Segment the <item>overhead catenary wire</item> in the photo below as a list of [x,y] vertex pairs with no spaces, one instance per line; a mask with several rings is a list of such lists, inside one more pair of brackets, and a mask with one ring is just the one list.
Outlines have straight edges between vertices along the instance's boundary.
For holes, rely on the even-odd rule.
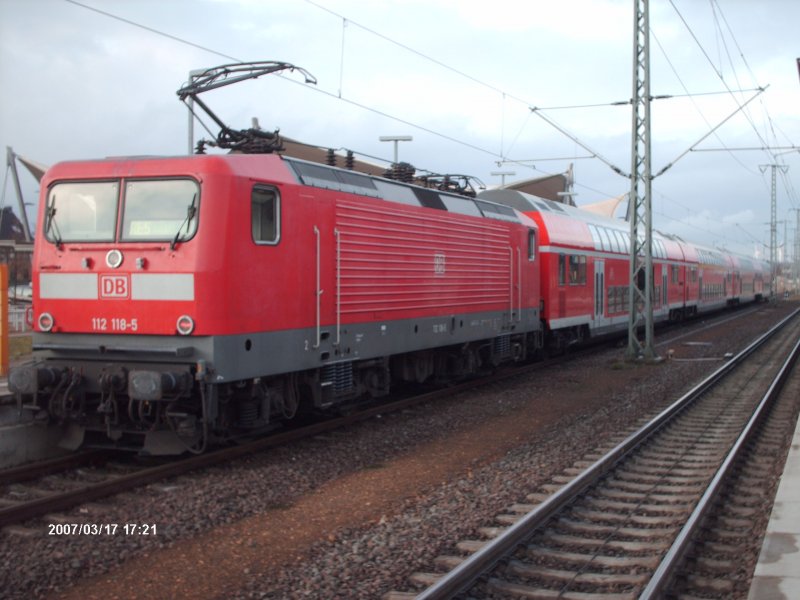
[[[688,93],[688,89],[670,59],[668,54],[655,33],[651,30],[651,34],[662,53],[670,68],[689,98],[697,112],[709,128],[712,128],[711,124],[700,109],[694,99],[694,95]],[[750,169],[733,154],[730,153],[731,157],[745,169],[756,175],[755,170]],[[724,143],[716,132],[714,132],[714,136],[725,147]]]
[[237,62],[242,60],[232,56],[210,48],[187,40],[162,31],[122,17],[120,16],[74,0],[64,0],[67,2],[110,18],[127,24],[176,41],[182,44],[188,45],[209,53]]
[[[673,0],[669,0],[670,4],[704,56],[714,71],[717,76],[726,88],[736,103],[742,108],[734,92],[730,87],[719,69],[714,64],[703,45],[698,38],[691,27],[675,4]],[[745,111],[744,114],[755,133],[765,146],[769,145],[764,139],[748,114]]]
[[[543,107],[537,107],[538,110],[557,110],[572,109],[599,108],[617,106],[629,106],[633,102],[629,100],[611,101],[600,103],[574,105],[570,105]],[[651,96],[651,100],[678,99],[676,98],[707,96],[728,94],[728,91],[688,92],[687,88],[683,86],[685,94],[662,94]],[[736,90],[740,92],[747,92],[756,91],[760,88],[749,88]],[[664,51],[659,42],[659,47]]]
[[[714,220],[712,216],[697,213],[696,207],[692,208],[685,205],[671,197],[667,196],[660,191],[656,191],[655,194],[671,205],[678,206],[686,211],[689,216],[681,218],[669,215],[662,209],[654,208],[654,213],[665,219],[678,224],[683,227],[692,229],[703,233],[712,235],[723,240],[733,247],[742,246],[742,242],[740,239],[732,238],[722,233],[723,229],[732,227],[738,227],[747,233],[750,238],[761,246],[766,247],[769,246],[748,232],[738,223],[727,223]],[[699,217],[709,224],[706,228],[700,226],[690,221],[690,219]],[[724,228],[720,229],[720,225]]]
[[[534,104],[440,61],[342,15],[311,0],[305,0],[309,4],[342,20],[343,29],[348,23],[418,56],[507,98],[528,106]],[[417,124],[407,120],[347,98],[342,93],[342,85],[341,78],[337,95],[320,88],[309,88],[315,91],[369,111],[379,115],[416,128],[447,140],[513,163],[513,159],[508,159],[502,151],[499,153]],[[127,24],[216,55],[235,62],[243,62],[241,59],[209,47],[201,45],[157,29],[91,6],[75,0],[64,0],[72,4]],[[344,69],[344,31],[342,37],[340,77]],[[278,75],[287,81],[297,82]],[[521,129],[516,138],[521,134]]]
[[[459,139],[453,136],[439,132],[429,127],[424,126],[348,98],[338,95],[317,87],[311,87],[277,73],[277,76],[282,79],[302,86],[313,91],[341,101],[362,109],[409,126],[449,141],[469,148],[496,158],[504,158],[494,151]],[[96,8],[74,0],[65,0],[66,2],[127,24],[167,38],[179,43],[188,45],[201,50],[235,62],[243,62],[243,59],[230,55],[212,48],[195,43],[185,39]],[[198,119],[207,131],[208,127]],[[357,24],[353,21],[348,19],[349,23]]]
[[[716,15],[720,16],[738,52],[739,57],[750,76],[752,81],[756,81],[756,77],[752,70],[746,57],[740,46],[733,30],[730,26],[721,7],[716,0],[709,0],[715,20],[720,31],[721,29]],[[724,44],[724,36],[723,39],[723,44],[727,53],[729,62],[731,64],[733,73],[738,85],[738,77],[733,66],[733,61],[728,51],[727,44]],[[765,107],[765,113],[767,113],[767,119],[771,122],[768,112]]]
[[[304,0],[309,4],[342,20],[343,31],[348,23],[441,67],[499,94],[503,97],[511,99],[529,107],[535,104],[518,96],[451,66],[427,54],[413,48],[341,14],[312,0]],[[64,1],[130,25],[219,56],[240,63],[241,59],[212,48],[202,45],[97,8],[75,0]],[[684,85],[685,96],[691,97],[715,94],[754,91],[761,88],[754,88],[731,90],[721,73],[714,65],[705,49],[672,0],[670,3],[716,73],[726,87],[727,92],[701,92],[689,93]],[[630,104],[630,100],[601,103],[544,107],[537,107],[538,110],[553,110],[575,108],[587,108],[625,105]],[[654,96],[653,99],[658,99],[682,97],[674,94]],[[741,57],[749,70],[751,70],[738,44],[734,39]],[[723,20],[733,36],[727,21],[722,14]],[[340,60],[343,64],[344,53],[342,48],[342,56]],[[717,5],[716,0],[711,0],[712,5]],[[344,31],[342,37],[342,47],[344,46]],[[384,116],[394,117],[383,112]]]
[[[518,96],[451,66],[427,54],[413,48],[341,14],[312,0],[306,0],[307,3],[342,20],[342,42],[340,75],[343,70],[344,54],[344,29],[348,23],[357,27],[377,37],[492,91],[530,107],[535,104]],[[142,24],[74,0],[64,1],[130,25],[219,56],[240,63],[241,59],[217,50]],[[494,151],[464,142],[452,136],[446,135],[366,105],[343,97],[341,80],[338,94],[332,94],[320,88],[310,88],[315,91],[341,100],[383,116],[422,130],[485,153],[498,156]],[[630,104],[630,100],[595,104],[576,105],[571,108],[587,108],[605,106],[616,106]],[[685,24],[707,58],[707,54],[681,14],[670,0],[678,15]],[[619,170],[606,159],[600,158],[615,170]],[[688,96],[716,93],[721,92],[708,92],[697,94],[690,94],[686,91]],[[548,111],[571,106],[548,107]],[[654,97],[659,98],[671,97],[666,95]],[[531,110],[545,110],[542,108],[534,108]],[[727,84],[728,93],[732,93]],[[505,159],[501,150],[500,156]]]
[[312,0],[304,0],[309,4],[340,19],[345,19],[353,25],[383,40],[455,74],[456,74],[492,91],[505,96],[518,102],[524,105],[528,105],[530,103],[494,85],[481,80],[473,76],[451,66],[435,58],[372,29]]
[[[755,76],[717,0],[710,0],[713,15],[718,28],[720,29],[717,14],[721,17],[745,67],[750,75],[751,79],[755,81]],[[782,148],[776,144],[769,145],[760,134],[757,128],[750,118],[746,111],[744,111],[745,116],[756,134],[763,143],[763,149],[773,163],[786,164],[779,160],[775,151]],[[798,206],[797,194],[790,178],[782,170],[781,180],[786,190],[789,202],[793,209]],[[775,123],[764,106],[765,118],[765,127],[770,126],[767,135],[771,134],[772,139],[777,141],[778,136],[775,131]],[[697,38],[688,26],[672,0],[669,2],[679,15],[698,45],[703,50],[702,46]],[[730,55],[724,36],[721,36],[729,63],[733,66],[733,60]],[[732,72],[738,87],[741,87],[736,70],[732,68]],[[718,77],[725,83],[724,78],[720,70],[715,68]],[[762,179],[767,187],[766,174],[762,172]],[[704,52],[707,59],[711,62],[708,54]],[[730,95],[735,98],[732,90]]]
[[[338,93],[332,93],[320,88],[308,88],[361,109],[415,128],[446,140],[511,164],[532,168],[523,161],[516,161],[507,157],[518,141],[529,120],[529,112],[521,129],[517,133],[508,147],[501,139],[500,152],[458,138],[394,115],[386,111],[373,107],[354,99],[343,97],[342,83],[344,68],[344,30],[351,25],[357,27],[383,40],[429,61],[472,82],[500,95],[504,102],[508,99],[531,107],[531,103],[495,85],[488,83],[461,70],[454,68],[439,60],[331,10],[312,0],[306,0],[308,4],[335,16],[342,20],[342,50],[340,58],[340,83]],[[240,59],[208,47],[179,37],[90,6],[76,0],[66,0],[70,3],[147,31],[219,56],[229,60],[240,61]],[[611,103],[576,105],[575,107],[587,107],[629,104],[629,101]],[[686,92],[689,97],[693,96],[722,93],[718,92],[690,93]],[[299,82],[284,77],[283,80],[298,84]],[[734,94],[727,83],[728,93]],[[560,107],[549,107],[554,111]],[[721,75],[716,67],[714,71]],[[535,168],[532,170],[545,172]]]

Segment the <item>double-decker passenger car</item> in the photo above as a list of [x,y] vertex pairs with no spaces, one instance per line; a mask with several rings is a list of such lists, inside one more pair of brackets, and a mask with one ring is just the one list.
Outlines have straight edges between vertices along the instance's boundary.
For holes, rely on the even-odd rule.
[[[511,207],[531,217],[538,224],[540,235],[542,316],[549,345],[561,348],[588,338],[627,330],[629,321],[630,239],[629,223],[621,220],[603,217],[571,206],[536,197],[514,190],[493,190],[481,193],[479,197]],[[653,266],[652,302],[654,321],[677,320],[730,305],[762,299],[765,263],[696,245],[654,231],[652,248]]]

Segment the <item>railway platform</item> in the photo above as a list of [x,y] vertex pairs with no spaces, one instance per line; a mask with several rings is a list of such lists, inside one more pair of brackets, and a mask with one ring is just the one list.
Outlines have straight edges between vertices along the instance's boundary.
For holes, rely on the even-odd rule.
[[760,554],[751,585],[748,600],[776,600],[800,598],[800,420],[795,428],[791,447],[784,468]]

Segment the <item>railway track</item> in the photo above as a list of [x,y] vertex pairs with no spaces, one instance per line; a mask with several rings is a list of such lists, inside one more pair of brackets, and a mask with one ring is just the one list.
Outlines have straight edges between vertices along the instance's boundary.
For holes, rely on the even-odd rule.
[[[45,515],[62,512],[76,506],[193,471],[234,460],[238,457],[325,433],[383,414],[399,411],[489,383],[550,367],[570,357],[562,356],[553,359],[506,369],[490,376],[467,381],[457,385],[361,409],[345,416],[277,433],[267,437],[200,455],[163,462],[155,465],[137,464],[100,451],[85,452],[0,471],[0,527],[16,524]],[[715,326],[718,318],[692,329],[692,333]],[[748,315],[748,310],[735,317],[725,316],[725,320]]]
[[800,367],[796,363],[793,373],[736,461],[716,503],[704,521],[702,534],[695,537],[693,547],[674,579],[677,583],[670,589],[670,595],[689,598],[696,597],[723,600],[748,597],[755,563],[761,553],[762,539],[767,526],[788,450],[791,446],[800,409]]
[[359,409],[346,415],[279,432],[262,438],[188,457],[171,460],[154,465],[140,465],[121,458],[114,452],[109,460],[103,451],[87,452],[30,464],[0,472],[0,528],[46,515],[56,513],[115,494],[208,467],[221,464],[271,448],[330,432],[374,417],[404,410],[414,406],[451,396],[459,392],[554,364],[559,358],[469,381],[459,384]]
[[[693,537],[706,519],[734,467],[750,474],[759,467],[741,467],[742,453],[779,390],[779,379],[785,379],[800,350],[800,311],[795,312],[651,421],[590,464],[583,465],[499,515],[493,525],[480,531],[484,539],[461,541],[451,554],[439,557],[432,572],[414,574],[410,581],[413,591],[387,593],[386,600],[493,597],[586,599],[596,597],[618,599],[659,597],[684,563]],[[709,542],[714,559],[699,561],[707,567],[723,564],[714,552],[722,551],[718,540]],[[739,521],[722,517],[720,523],[739,526],[751,515],[744,506],[738,513]],[[688,579],[698,582],[708,575],[696,575]]]

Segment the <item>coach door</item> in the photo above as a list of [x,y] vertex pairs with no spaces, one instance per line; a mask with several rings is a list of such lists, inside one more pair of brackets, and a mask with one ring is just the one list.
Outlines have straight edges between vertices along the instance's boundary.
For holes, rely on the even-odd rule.
[[604,316],[605,308],[604,304],[605,298],[605,288],[604,265],[604,260],[594,260],[594,317],[596,326],[601,324],[600,322]]
[[699,275],[698,299],[701,303],[703,299],[703,270],[701,269],[700,268]]

